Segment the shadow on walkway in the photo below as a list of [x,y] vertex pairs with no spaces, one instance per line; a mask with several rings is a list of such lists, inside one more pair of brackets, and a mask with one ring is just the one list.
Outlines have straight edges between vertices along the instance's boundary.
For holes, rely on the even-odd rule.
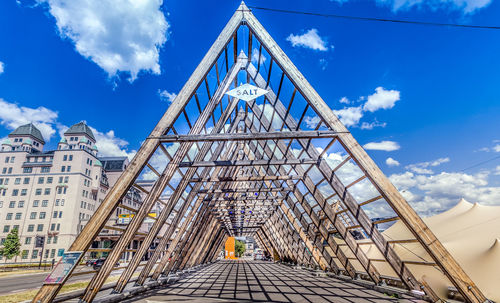
[[368,289],[358,285],[328,277],[315,277],[311,273],[290,268],[282,265],[261,261],[221,261],[206,267],[188,277],[168,286],[163,289],[152,290],[125,302],[147,302],[151,303],[160,302],[257,302],[310,302],[314,303],[327,302],[337,302],[341,303],[356,302],[426,302],[410,297],[395,299],[374,290]]

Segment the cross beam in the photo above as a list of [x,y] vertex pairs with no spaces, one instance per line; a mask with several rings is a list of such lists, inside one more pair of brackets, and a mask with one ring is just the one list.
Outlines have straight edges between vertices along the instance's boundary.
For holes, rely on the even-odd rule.
[[261,159],[257,160],[252,160],[220,161],[202,161],[180,162],[178,167],[205,167],[228,166],[255,166],[278,165],[289,165],[312,164],[317,164],[322,161],[319,159],[288,159],[270,160]]
[[260,140],[298,139],[304,139],[327,138],[333,138],[338,136],[338,132],[332,131],[300,131],[288,132],[264,132],[242,133],[231,133],[209,134],[199,134],[177,135],[165,135],[157,138],[163,143],[182,142],[192,142],[215,141],[237,141]]
[[192,182],[234,182],[255,181],[270,181],[293,180],[301,180],[303,176],[294,175],[288,176],[269,176],[248,176],[228,177],[206,178],[194,178],[189,181]]

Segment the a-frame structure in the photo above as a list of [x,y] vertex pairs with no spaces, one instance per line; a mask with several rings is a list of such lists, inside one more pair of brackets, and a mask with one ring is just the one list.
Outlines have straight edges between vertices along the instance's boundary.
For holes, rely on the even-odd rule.
[[[140,285],[174,271],[214,260],[228,236],[252,235],[260,246],[283,259],[291,260],[355,278],[364,278],[380,285],[390,276],[408,289],[423,291],[434,300],[439,300],[429,283],[418,273],[421,267],[431,267],[440,272],[450,285],[454,285],[468,302],[485,302],[486,298],[368,155],[258,21],[243,2],[236,11],[210,49],[90,220],[71,246],[69,252],[86,252],[101,230],[108,228],[108,219],[117,208],[122,207],[121,200],[132,186],[145,193],[145,199],[114,245],[101,269],[96,272],[80,301],[91,302],[99,291],[136,234],[154,205],[160,204],[162,209],[144,240],[134,251],[134,256],[119,278],[113,291],[122,292],[134,273],[140,273],[135,283]],[[408,239],[389,239],[378,230],[378,224],[400,220],[411,235]],[[243,82],[268,91],[263,96],[247,101],[228,96],[227,92],[238,87]],[[57,284],[44,284],[32,302],[52,302],[64,282]],[[145,175],[154,176],[155,182],[151,188],[143,188],[135,182]],[[426,255],[417,257],[409,253],[406,245],[421,246]],[[155,250],[146,262],[142,260],[153,244]],[[372,257],[366,246],[377,251],[377,258]],[[168,192],[169,199],[159,199]],[[75,259],[81,260],[83,253]]]

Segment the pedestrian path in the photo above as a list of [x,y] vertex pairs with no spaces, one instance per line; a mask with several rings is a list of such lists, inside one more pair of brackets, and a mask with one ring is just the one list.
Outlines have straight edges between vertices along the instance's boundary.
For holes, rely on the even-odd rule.
[[377,291],[352,283],[329,277],[318,277],[307,271],[294,269],[283,265],[262,261],[240,261],[221,261],[208,266],[198,272],[164,288],[147,292],[124,302],[142,302],[146,303],[165,302],[248,302],[252,301],[263,302],[311,302],[315,303],[326,302],[376,302],[380,303],[387,302],[425,302],[409,296],[397,299]]

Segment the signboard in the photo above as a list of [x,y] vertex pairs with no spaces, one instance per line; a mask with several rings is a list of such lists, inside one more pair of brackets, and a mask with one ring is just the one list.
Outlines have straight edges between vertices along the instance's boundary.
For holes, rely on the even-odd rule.
[[246,101],[250,101],[268,93],[268,91],[252,85],[248,84],[244,84],[226,93],[228,95]]
[[66,280],[70,273],[78,264],[78,262],[83,252],[65,252],[62,257],[53,270],[45,280],[43,284],[62,284]]
[[[117,224],[128,224],[130,221],[134,216],[134,214],[120,214],[118,215]],[[144,223],[150,223],[155,221],[150,217],[152,217],[157,218],[157,214],[155,213],[149,213],[149,216],[145,218]]]

